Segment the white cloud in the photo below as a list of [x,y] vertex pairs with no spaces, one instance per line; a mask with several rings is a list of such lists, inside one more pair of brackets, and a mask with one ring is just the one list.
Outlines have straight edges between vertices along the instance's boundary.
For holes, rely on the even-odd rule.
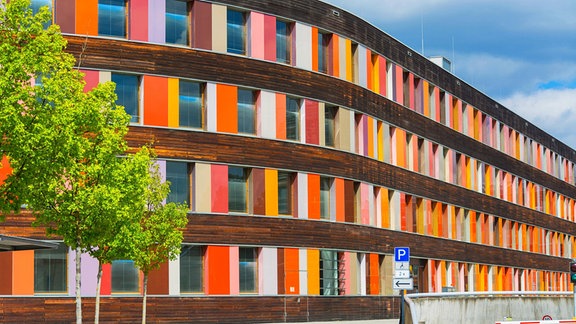
[[505,99],[499,100],[504,106],[512,110],[560,140],[573,148],[576,148],[576,133],[574,130],[576,123],[576,89],[544,89],[531,94],[517,93]]

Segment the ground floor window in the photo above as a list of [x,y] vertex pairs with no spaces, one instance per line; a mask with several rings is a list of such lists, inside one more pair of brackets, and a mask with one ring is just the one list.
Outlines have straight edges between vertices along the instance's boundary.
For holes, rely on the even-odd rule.
[[139,272],[135,265],[133,261],[129,260],[117,260],[112,262],[112,293],[137,293],[139,290]]
[[68,248],[64,243],[59,243],[58,249],[34,250],[34,293],[63,293],[67,292],[67,262]]
[[181,293],[202,293],[204,290],[203,283],[204,261],[204,248],[201,246],[187,245],[183,245],[181,250],[180,259],[180,289]]

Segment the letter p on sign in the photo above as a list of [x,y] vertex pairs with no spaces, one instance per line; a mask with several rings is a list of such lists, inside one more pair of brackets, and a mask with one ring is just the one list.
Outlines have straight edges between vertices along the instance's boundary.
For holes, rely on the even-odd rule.
[[394,261],[397,262],[409,262],[410,258],[410,249],[407,247],[395,247],[394,250]]

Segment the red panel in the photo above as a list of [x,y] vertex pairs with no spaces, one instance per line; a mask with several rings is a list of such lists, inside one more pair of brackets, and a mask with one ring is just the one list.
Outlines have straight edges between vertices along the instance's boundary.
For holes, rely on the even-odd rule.
[[148,276],[148,294],[156,294],[169,295],[169,265],[167,261],[161,264],[159,269],[151,271]]
[[111,287],[112,283],[111,278],[111,264],[103,264],[102,267],[101,289],[101,295],[111,295]]
[[339,222],[344,222],[345,220],[345,193],[344,180],[340,178],[335,178],[334,181],[335,190],[336,196],[336,221]]
[[129,32],[129,38],[133,40],[148,41],[148,0],[132,0],[128,2],[130,7]]
[[205,278],[207,278],[205,287],[206,289],[206,293],[210,295],[219,295],[230,294],[230,248],[223,246],[208,246],[206,252]]
[[277,131],[276,138],[279,139],[286,139],[286,94],[277,93],[276,96],[276,133]]
[[276,61],[276,17],[267,15],[264,15],[264,42],[265,40],[264,59],[271,61]]
[[320,219],[320,175],[310,174],[308,176],[308,219]]
[[168,126],[168,79],[164,77],[161,77],[145,75],[144,78],[144,125],[161,126]]
[[318,30],[315,26],[311,28],[312,36],[312,70],[314,71],[318,71]]
[[401,66],[394,66],[394,75],[395,95],[394,100],[399,103],[404,104],[403,101],[404,96],[403,92],[403,70]]
[[318,102],[310,100],[305,100],[306,130],[306,143],[311,144],[319,144],[319,106]]
[[378,254],[371,253],[373,254],[369,254],[368,263],[369,263],[368,267],[369,271],[369,295],[378,295],[380,291],[379,268],[379,258]]
[[192,39],[193,47],[203,49],[212,50],[212,4],[210,3],[199,1],[194,1],[193,4],[192,14],[193,16],[193,35]]
[[265,203],[266,199],[265,194],[265,174],[264,169],[253,168],[251,173],[253,186],[253,202],[254,206],[253,207],[255,215],[266,215],[266,207]]
[[100,72],[99,71],[87,70],[81,70],[82,73],[84,73],[84,79],[86,83],[84,89],[85,93],[91,90],[98,85],[99,81]]
[[211,186],[212,208],[212,212],[227,213],[228,211],[228,165],[211,165]]
[[379,87],[380,85],[379,93],[384,96],[386,95],[387,91],[387,74],[386,63],[386,59],[381,56],[378,56],[379,72]]

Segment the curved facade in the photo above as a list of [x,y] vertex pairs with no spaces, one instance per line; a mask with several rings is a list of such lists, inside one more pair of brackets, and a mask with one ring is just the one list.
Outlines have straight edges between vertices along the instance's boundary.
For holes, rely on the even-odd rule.
[[[571,289],[567,272],[569,259],[575,256],[575,151],[362,19],[317,0],[274,1],[252,0],[186,1],[160,0],[53,0],[54,21],[60,25],[90,87],[108,80],[116,82],[119,101],[133,117],[128,141],[134,146],[153,142],[163,174],[172,184],[169,200],[189,203],[190,215],[181,256],[151,275],[149,293],[155,295],[149,308],[149,320],[257,322],[385,318],[398,318],[400,301],[393,287],[393,247],[410,247],[415,292],[524,290],[565,291]],[[5,280],[3,295],[60,295],[30,300],[51,312],[50,300],[72,305],[74,260],[64,247],[56,252],[9,252],[0,257],[14,266],[0,280]],[[118,261],[105,267],[102,291],[104,295],[103,318],[117,314],[111,310],[137,308],[131,316],[138,317],[137,298],[117,298],[141,292],[140,278],[130,261]],[[42,229],[32,228],[24,216],[0,224],[4,233],[43,239]],[[85,256],[82,289],[86,297],[95,295],[96,263]],[[5,305],[23,301],[17,298],[0,298]]]

